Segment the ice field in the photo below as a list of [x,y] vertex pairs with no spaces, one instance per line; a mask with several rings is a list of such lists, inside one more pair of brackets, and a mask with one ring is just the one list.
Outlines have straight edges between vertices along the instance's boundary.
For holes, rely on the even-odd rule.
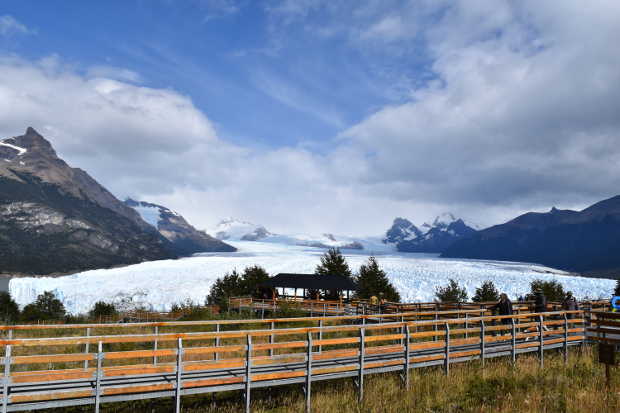
[[[152,261],[120,268],[87,271],[63,277],[15,278],[8,283],[10,292],[20,306],[33,302],[37,295],[45,291],[53,291],[64,303],[68,311],[75,314],[88,312],[97,301],[116,302],[126,306],[139,305],[161,311],[169,309],[171,305],[189,299],[197,303],[203,303],[211,285],[217,278],[234,269],[241,271],[247,266],[260,265],[272,275],[282,272],[295,273],[313,273],[324,250],[315,248],[248,241],[230,242],[238,248],[239,252],[205,254],[177,260]],[[376,255],[380,265],[386,272],[404,301],[433,301],[436,286],[447,284],[448,278],[454,278],[467,288],[470,297],[484,280],[492,280],[499,290],[514,298],[529,291],[529,283],[534,279],[556,279],[579,298],[608,298],[613,290],[616,281],[577,277],[561,271],[534,264],[458,259],[446,259],[427,254],[383,253]],[[356,272],[370,253],[362,251],[343,251],[351,268]]]

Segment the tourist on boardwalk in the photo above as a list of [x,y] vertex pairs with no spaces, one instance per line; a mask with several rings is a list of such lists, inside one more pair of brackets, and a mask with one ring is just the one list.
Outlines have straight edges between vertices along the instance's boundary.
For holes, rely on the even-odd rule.
[[[513,308],[511,300],[508,298],[507,294],[503,293],[500,296],[500,301],[489,309],[495,312],[497,309],[498,315],[503,316],[513,315]],[[501,320],[502,324],[511,324],[511,318],[505,318]]]
[[[567,292],[566,297],[563,302],[562,305],[562,309],[566,311],[571,311],[578,310],[578,304],[571,291]],[[575,314],[568,314],[567,317],[569,318],[573,318]]]
[[534,312],[537,313],[542,313],[547,311],[547,300],[545,296],[541,290],[535,292],[535,305]]

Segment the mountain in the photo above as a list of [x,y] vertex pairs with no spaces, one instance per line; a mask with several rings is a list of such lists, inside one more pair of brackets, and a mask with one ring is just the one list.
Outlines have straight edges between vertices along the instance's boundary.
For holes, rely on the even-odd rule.
[[396,218],[392,226],[387,232],[383,242],[387,244],[394,244],[399,252],[440,253],[444,251],[455,242],[460,239],[469,237],[477,231],[465,223],[462,219],[458,219],[448,212],[437,217],[432,224],[424,223],[421,230],[408,220],[401,218]]
[[176,253],[180,255],[189,255],[200,252],[233,252],[237,249],[211,236],[202,231],[198,231],[192,226],[179,214],[163,206],[142,201],[136,201],[129,198],[123,202],[136,211],[141,217],[145,221],[159,231],[161,235],[171,242]]
[[141,218],[137,212],[122,203],[84,171],[78,168],[72,168],[59,158],[50,143],[32,128],[28,128],[24,135],[0,140],[0,272],[39,274],[62,273],[176,257],[171,244]]
[[494,226],[477,233],[468,239],[464,239],[455,243],[442,254],[446,257],[487,259],[534,262],[557,268],[573,271],[597,271],[620,267],[620,195],[592,205],[582,211],[562,210],[554,208],[545,213],[528,212],[504,224]]
[[304,235],[290,235],[276,234],[269,231],[263,226],[231,218],[220,221],[216,227],[208,231],[220,240],[239,241],[257,241],[290,245],[304,246],[328,249],[326,248],[337,247],[343,249],[355,249],[360,250],[364,249],[364,245],[360,240],[349,237],[342,237],[327,233],[318,236]]

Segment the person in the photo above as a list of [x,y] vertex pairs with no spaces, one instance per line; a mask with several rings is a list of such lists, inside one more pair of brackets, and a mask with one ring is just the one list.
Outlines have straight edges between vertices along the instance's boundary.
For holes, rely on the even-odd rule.
[[[513,315],[513,308],[511,300],[508,297],[506,293],[500,294],[500,299],[497,304],[489,308],[494,311],[497,310],[499,316],[504,316]],[[505,318],[500,321],[506,325],[511,324],[511,318]]]
[[371,296],[369,301],[370,305],[372,305],[374,306],[378,304],[378,300],[377,296],[373,295],[374,296]]
[[535,292],[535,308],[534,312],[537,313],[542,313],[547,311],[547,301],[545,296],[542,291],[539,290]]
[[[568,291],[564,300],[562,304],[562,309],[566,311],[571,311],[578,310],[578,304],[571,291]],[[572,319],[574,316],[574,314],[568,314],[567,317]]]

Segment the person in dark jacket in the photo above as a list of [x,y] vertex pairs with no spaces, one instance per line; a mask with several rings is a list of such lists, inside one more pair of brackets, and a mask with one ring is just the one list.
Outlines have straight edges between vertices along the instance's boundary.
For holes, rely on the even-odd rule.
[[[497,309],[498,315],[502,316],[513,315],[513,308],[511,300],[508,297],[506,293],[500,294],[500,299],[497,304],[496,304],[490,308],[494,311]],[[511,318],[502,319],[502,324],[511,324]]]
[[[578,304],[576,300],[572,294],[572,292],[568,291],[566,297],[562,304],[562,309],[566,311],[571,311],[578,310]],[[573,318],[575,314],[568,314],[567,318]]]
[[537,313],[542,313],[547,311],[547,300],[545,296],[542,292],[543,291],[536,291],[535,294],[535,307],[534,312]]

